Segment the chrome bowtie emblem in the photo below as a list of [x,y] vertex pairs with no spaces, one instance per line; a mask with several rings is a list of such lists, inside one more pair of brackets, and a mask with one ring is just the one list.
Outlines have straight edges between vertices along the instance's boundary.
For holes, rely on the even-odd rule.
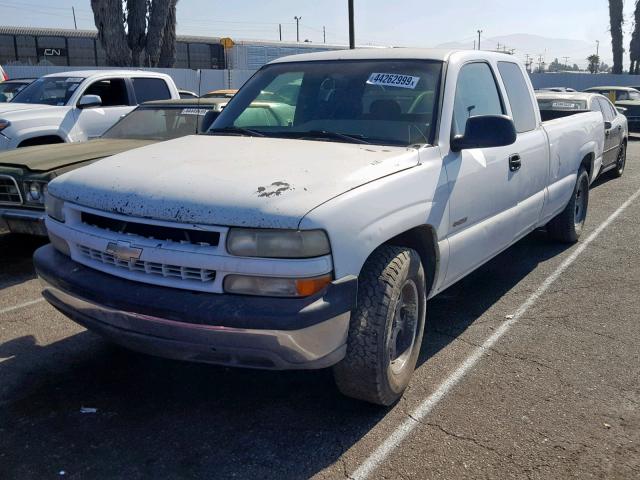
[[129,242],[124,242],[120,241],[118,242],[109,242],[106,249],[106,253],[113,255],[117,259],[122,261],[137,260],[139,259],[142,253],[143,249],[141,248],[132,247]]

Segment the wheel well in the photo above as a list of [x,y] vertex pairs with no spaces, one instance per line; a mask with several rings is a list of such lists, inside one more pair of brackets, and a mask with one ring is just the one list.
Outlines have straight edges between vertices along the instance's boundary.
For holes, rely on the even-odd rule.
[[387,245],[401,246],[411,248],[417,251],[420,256],[426,276],[427,286],[427,297],[434,286],[435,280],[439,265],[439,253],[437,243],[437,234],[434,228],[429,225],[415,227],[392,238],[384,243]]
[[64,143],[63,139],[56,135],[48,135],[46,136],[42,136],[30,138],[23,141],[18,145],[18,148],[41,145],[51,144]]
[[584,166],[590,178],[592,177],[592,175],[594,164],[594,155],[595,154],[591,153],[584,157],[581,163],[581,166]]

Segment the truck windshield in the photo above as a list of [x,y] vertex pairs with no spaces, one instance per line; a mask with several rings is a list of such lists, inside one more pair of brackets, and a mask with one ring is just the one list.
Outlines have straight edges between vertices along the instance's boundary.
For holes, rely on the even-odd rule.
[[101,138],[120,139],[153,140],[162,141],[195,134],[199,131],[199,127],[205,115],[210,109],[180,106],[174,107],[140,107],[128,114],[107,131]]
[[85,78],[77,77],[45,77],[37,80],[25,88],[14,97],[12,103],[20,103],[41,104],[61,106],[66,105],[70,97],[82,82]]
[[268,65],[262,68],[235,96],[214,123],[208,133],[217,134],[252,135],[343,142],[350,142],[405,146],[415,144],[432,143],[438,102],[442,62],[422,60],[341,60],[335,61],[293,62]]

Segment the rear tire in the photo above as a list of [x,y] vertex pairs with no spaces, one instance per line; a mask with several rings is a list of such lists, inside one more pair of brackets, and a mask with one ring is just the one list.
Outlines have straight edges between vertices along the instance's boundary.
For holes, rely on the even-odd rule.
[[589,191],[589,176],[585,168],[581,168],[578,174],[576,184],[570,200],[564,210],[547,224],[547,231],[551,238],[558,241],[566,243],[575,243],[578,239],[583,229],[587,214],[588,209]]
[[410,248],[391,246],[381,246],[373,253],[364,265],[359,280],[357,308],[352,312],[345,358],[332,368],[338,389],[345,395],[379,405],[389,406],[401,397],[409,382],[415,367],[421,346],[426,314],[426,286],[424,270],[418,253]]
[[627,145],[623,142],[620,147],[620,150],[618,154],[618,157],[616,161],[616,167],[612,170],[612,174],[614,178],[620,178],[623,174],[625,169],[626,163],[626,153]]

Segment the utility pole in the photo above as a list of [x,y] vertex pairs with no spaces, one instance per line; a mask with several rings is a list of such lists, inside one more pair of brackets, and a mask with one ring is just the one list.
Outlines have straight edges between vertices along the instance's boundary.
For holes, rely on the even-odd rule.
[[497,46],[497,51],[500,51],[500,44],[498,41]]
[[564,65],[567,66],[568,66],[569,58],[571,57],[565,56],[563,57],[562,57],[565,61]]
[[484,32],[481,30],[477,30],[478,36],[478,50],[481,50],[481,34]]
[[596,40],[597,47],[596,51],[596,55],[598,58],[598,60],[596,64],[596,72],[594,73],[598,73],[600,64],[599,57],[599,45],[600,41],[598,40]]
[[326,43],[326,28],[327,27],[323,26],[323,43],[327,44]]
[[279,40],[282,41],[282,24],[279,24]]
[[354,19],[354,0],[348,0],[348,6],[349,28],[349,49],[355,49],[355,42]]
[[72,5],[72,9],[74,24],[75,30],[79,29],[77,28],[77,24],[75,12],[75,9]]
[[474,39],[473,49],[476,50],[476,40]]
[[294,18],[296,22],[296,41],[299,42],[299,22],[302,18],[303,17],[294,16]]

